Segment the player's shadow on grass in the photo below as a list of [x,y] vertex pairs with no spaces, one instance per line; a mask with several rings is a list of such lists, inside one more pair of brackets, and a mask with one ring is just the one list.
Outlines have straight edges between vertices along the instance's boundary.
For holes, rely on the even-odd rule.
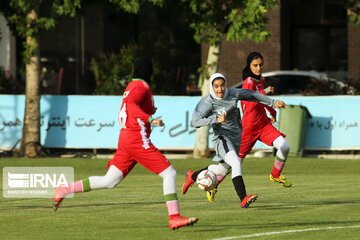
[[255,206],[251,206],[251,209],[258,210],[287,210],[300,208],[300,206],[298,205],[291,205],[287,204],[287,206],[277,205],[265,205],[267,206],[261,205]]
[[[102,203],[85,204],[73,205],[61,205],[59,209],[63,208],[64,209],[69,208],[73,208],[92,207],[106,206],[123,205],[147,205],[164,204],[164,202],[159,202],[161,201],[157,202],[120,202]],[[42,209],[53,208],[50,203],[50,205],[48,206],[33,205],[29,206],[16,206],[13,208],[29,209],[33,209],[37,208]]]
[[327,201],[311,202],[305,204],[312,205],[333,205],[350,204],[359,204],[360,202],[360,200],[356,201]]
[[359,204],[360,202],[360,200],[353,200],[351,201],[307,201],[299,203],[294,203],[286,202],[286,206],[278,205],[280,204],[274,205],[252,205],[251,207],[252,209],[263,210],[279,210],[292,209],[303,208],[303,205],[310,206],[315,206],[330,205],[334,205],[353,204]]

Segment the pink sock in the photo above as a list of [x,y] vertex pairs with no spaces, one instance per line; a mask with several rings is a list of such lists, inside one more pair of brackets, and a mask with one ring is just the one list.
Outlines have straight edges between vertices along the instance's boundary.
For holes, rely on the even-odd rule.
[[67,189],[67,193],[69,194],[74,193],[83,192],[83,184],[82,180],[78,180],[80,181],[77,181],[73,183],[71,183]]
[[217,179],[217,184],[215,188],[217,188],[220,183],[222,182],[225,177],[226,176],[216,175]]
[[166,204],[168,209],[168,213],[170,217],[171,220],[172,218],[180,215],[179,206],[178,200],[173,200],[171,201],[167,201]]
[[285,164],[285,162],[281,162],[276,159],[275,160],[273,169],[272,174],[273,177],[277,178],[279,177],[282,170]]

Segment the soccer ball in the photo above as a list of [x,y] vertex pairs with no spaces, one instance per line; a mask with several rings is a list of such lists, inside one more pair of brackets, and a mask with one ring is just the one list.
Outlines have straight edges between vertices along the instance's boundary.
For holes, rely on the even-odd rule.
[[216,187],[217,182],[217,178],[215,173],[209,170],[202,170],[198,175],[196,179],[196,183],[198,187],[202,190],[207,191],[211,190]]

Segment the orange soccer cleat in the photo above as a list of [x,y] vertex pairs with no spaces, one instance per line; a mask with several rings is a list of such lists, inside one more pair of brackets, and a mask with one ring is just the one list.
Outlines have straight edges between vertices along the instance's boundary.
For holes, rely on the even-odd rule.
[[58,208],[63,200],[67,194],[67,192],[66,187],[61,186],[63,187],[57,187],[55,193],[52,204],[55,212]]
[[250,204],[256,201],[258,197],[255,193],[254,195],[249,195],[244,198],[241,203],[241,208],[248,208]]
[[173,230],[175,230],[181,227],[186,226],[192,225],[198,221],[198,218],[196,217],[192,217],[188,218],[183,216],[177,216],[172,219],[169,220],[169,228]]
[[186,193],[189,187],[193,185],[194,183],[194,182],[191,177],[194,172],[190,170],[186,172],[186,176],[185,183],[183,185],[182,190],[183,194],[187,194]]

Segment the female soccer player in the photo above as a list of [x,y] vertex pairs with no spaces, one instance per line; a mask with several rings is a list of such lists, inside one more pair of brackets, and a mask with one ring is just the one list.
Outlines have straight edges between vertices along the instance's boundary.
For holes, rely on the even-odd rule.
[[[211,165],[205,168],[214,172],[217,176],[219,184],[230,170],[232,170],[232,181],[236,191],[241,201],[241,208],[245,208],[257,199],[257,195],[247,195],[242,175],[241,164],[238,155],[242,129],[240,116],[240,112],[237,106],[238,101],[242,100],[259,102],[268,106],[273,106],[278,108],[285,107],[285,103],[279,100],[271,99],[259,93],[243,89],[227,89],[226,79],[221,73],[214,73],[210,79],[210,94],[202,98],[195,108],[192,119],[192,125],[198,127],[210,125],[213,129],[213,144],[216,154],[214,161],[219,161],[219,164]],[[186,194],[189,187],[193,185],[197,176],[203,169],[195,172],[191,171],[187,171],[185,182],[183,186],[183,194]]]
[[66,187],[57,187],[53,202],[55,212],[67,194],[82,192],[86,192],[92,190],[108,188],[113,188],[123,180],[133,168],[138,163],[163,178],[163,192],[169,215],[169,228],[175,229],[196,223],[199,219],[195,217],[187,218],[180,215],[178,199],[177,200],[176,181],[177,172],[169,162],[151,142],[149,138],[151,130],[150,124],[155,124],[159,126],[164,125],[161,119],[153,119],[152,116],[156,110],[150,86],[150,81],[153,69],[151,59],[144,57],[140,57],[135,62],[132,80],[125,89],[123,96],[123,101],[121,106],[118,120],[122,128],[119,135],[118,147],[113,159],[108,162],[108,170],[105,176],[92,176],[71,184]]
[[[289,145],[285,139],[285,134],[280,133],[272,124],[276,121],[276,111],[272,108],[259,103],[253,102],[241,101],[241,106],[243,113],[242,121],[243,129],[239,156],[242,161],[251,150],[258,139],[269,146],[274,146],[277,150],[273,170],[269,177],[271,181],[279,183],[285,187],[291,187],[292,183],[280,174],[283,169],[290,149]],[[274,91],[273,87],[264,88],[265,79],[261,76],[264,62],[262,55],[257,52],[251,52],[247,58],[247,64],[243,71],[243,76],[244,83],[242,88],[259,92],[266,95],[266,94]],[[270,120],[266,113],[265,108],[269,111],[271,117]]]

